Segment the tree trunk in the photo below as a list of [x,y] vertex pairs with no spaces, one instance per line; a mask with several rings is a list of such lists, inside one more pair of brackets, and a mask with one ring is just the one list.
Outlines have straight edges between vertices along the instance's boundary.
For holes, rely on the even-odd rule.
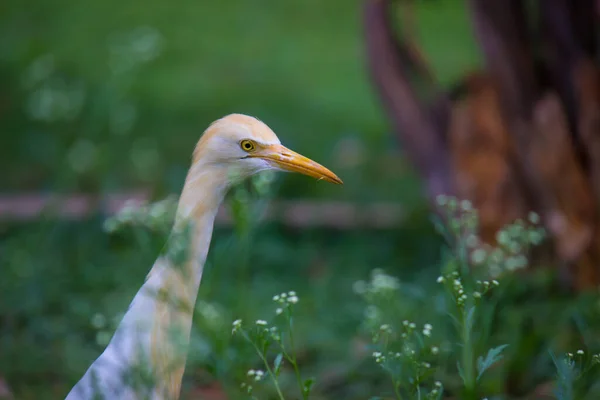
[[[580,290],[596,287],[600,282],[600,230],[597,204],[600,198],[600,77],[597,62],[596,5],[594,0],[541,0],[531,4],[522,0],[469,0],[468,5],[475,32],[485,60],[485,69],[466,76],[449,91],[437,84],[408,29],[404,29],[399,37],[394,29],[395,2],[391,0],[365,0],[364,18],[368,63],[374,85],[393,127],[415,167],[425,181],[429,198],[433,200],[440,193],[470,200],[480,213],[480,234],[484,241],[494,245],[497,230],[518,218],[525,218],[530,211],[537,211],[550,235],[555,261],[566,284]],[[429,96],[420,96],[417,86],[426,87]]]

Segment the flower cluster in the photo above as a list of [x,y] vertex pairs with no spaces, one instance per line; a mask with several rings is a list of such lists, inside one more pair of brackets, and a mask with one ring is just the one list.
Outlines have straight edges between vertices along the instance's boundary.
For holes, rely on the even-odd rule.
[[424,336],[430,337],[431,335],[432,325],[430,324],[425,324],[422,332]]
[[353,287],[354,293],[361,295],[384,294],[389,294],[399,289],[400,287],[400,282],[396,277],[386,274],[381,268],[376,268],[371,271],[371,278],[369,282],[366,282],[361,280],[354,283]]
[[[439,347],[430,345],[433,328],[432,324],[426,323],[420,327],[414,322],[404,319],[396,331],[390,324],[383,324],[373,331],[373,340],[375,347],[372,356],[376,364],[389,374],[392,379],[397,390],[401,387],[414,391],[425,390],[427,378],[435,371],[431,362],[439,353]],[[428,392],[430,396],[425,398],[437,399],[436,395],[440,392],[441,384]]]
[[[295,291],[289,291],[273,296],[273,300],[278,306],[276,314],[283,314],[283,324],[276,326],[271,326],[267,320],[258,319],[252,324],[244,326],[241,319],[235,320],[232,325],[232,334],[237,333],[253,346],[264,365],[265,372],[258,370],[249,370],[246,376],[253,380],[240,385],[248,394],[252,393],[252,383],[260,381],[264,377],[270,379],[279,395],[279,399],[283,397],[278,380],[284,363],[289,363],[289,367],[293,370],[304,400],[308,399],[314,381],[313,377],[302,381],[297,360],[296,350],[294,346],[294,336],[292,327],[293,307],[299,302],[299,298]],[[277,352],[272,362],[268,360],[272,352]]]
[[251,369],[247,372],[247,376],[254,379],[254,381],[258,381],[257,382],[263,379],[264,375],[264,371],[260,370],[257,370]]
[[[257,319],[254,324],[254,328],[253,332],[256,337],[256,339],[260,340],[263,344],[268,346],[271,339],[277,342],[281,342],[281,336],[276,326],[269,327],[267,321],[261,319]],[[242,321],[241,319],[236,319],[232,324],[232,335],[240,331],[244,336],[248,336],[247,332],[243,330]]]
[[385,361],[385,357],[381,352],[377,351],[375,353],[374,351],[372,355],[375,360],[375,361],[377,364],[381,364]]
[[[453,197],[444,195],[439,195],[436,199],[437,204],[445,213],[449,230],[453,237],[458,238],[462,237],[467,238],[471,237],[470,241],[475,243],[476,239],[475,234],[479,224],[479,219],[477,211],[469,200],[459,200]],[[439,224],[438,229],[443,228]]]
[[202,318],[203,324],[208,327],[215,331],[220,331],[223,327],[224,323],[223,316],[222,312],[217,304],[204,301],[200,300],[195,308],[195,312],[198,317]]
[[[453,296],[456,302],[459,307],[464,307],[466,300],[467,302],[468,296],[463,285],[462,279],[457,271],[454,271],[446,275],[439,276],[437,279],[437,283],[445,284],[449,289],[449,291]],[[495,280],[476,280],[476,289],[472,294],[473,299],[476,301],[480,300],[486,293],[494,287],[499,286],[499,281]]]
[[245,391],[248,395],[251,395],[254,389],[252,383],[255,382],[260,382],[265,376],[265,372],[261,370],[259,370],[249,369],[246,375],[248,380],[248,382],[243,382],[240,384],[240,388]]
[[520,219],[511,224],[506,226],[496,234],[497,247],[489,250],[486,252],[484,259],[488,264],[489,271],[492,276],[498,276],[504,271],[513,271],[527,267],[528,263],[527,253],[530,247],[540,244],[545,236],[545,232],[543,228],[538,225],[540,220],[537,214],[532,212],[529,215],[527,223]]
[[282,314],[284,310],[299,302],[299,298],[295,291],[290,291],[286,293],[285,292],[277,295],[273,296],[273,301],[277,303],[280,307],[277,308],[275,312],[278,315]]
[[120,229],[124,226],[142,226],[154,230],[166,230],[170,223],[173,219],[177,204],[177,200],[175,196],[170,196],[163,200],[145,205],[141,205],[133,201],[127,201],[121,210],[116,214],[105,221],[104,226],[105,231],[110,232],[114,232]]
[[364,298],[367,303],[364,313],[365,318],[363,323],[367,330],[372,331],[376,329],[385,320],[387,319],[385,309],[389,309],[390,301],[398,292],[401,286],[399,281],[396,277],[386,274],[382,269],[376,268],[371,271],[370,280],[366,282],[362,280],[356,281],[353,285],[353,291],[357,294]]
[[242,319],[236,319],[232,324],[232,334],[234,334],[242,328]]
[[384,324],[380,326],[380,331],[384,333],[390,334],[392,333],[392,329],[390,325],[388,324]]
[[440,381],[436,381],[434,384],[434,388],[430,391],[427,397],[429,399],[437,399],[441,393],[443,389],[443,386],[441,382]]
[[[583,361],[583,360],[585,356],[585,351],[581,349],[579,349],[574,353],[570,352],[566,353],[566,357],[567,361],[572,362],[574,362],[578,360]],[[600,364],[600,354],[592,354],[590,360],[592,364]]]
[[526,221],[519,219],[497,232],[494,245],[482,242],[478,236],[479,220],[477,212],[468,200],[460,201],[450,196],[440,195],[437,199],[437,203],[445,214],[446,224],[437,221],[436,227],[453,245],[464,249],[464,253],[468,255],[468,262],[473,265],[485,265],[490,275],[495,278],[505,272],[510,272],[527,267],[529,261],[527,255],[530,248],[541,243],[545,237],[545,231],[540,225],[540,218],[538,214],[530,212]]

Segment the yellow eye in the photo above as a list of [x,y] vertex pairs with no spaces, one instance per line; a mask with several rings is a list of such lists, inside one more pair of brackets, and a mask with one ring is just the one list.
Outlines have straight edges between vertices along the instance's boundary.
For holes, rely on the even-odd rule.
[[240,143],[241,148],[245,151],[248,152],[252,151],[256,148],[255,147],[254,143],[250,140],[242,140]]

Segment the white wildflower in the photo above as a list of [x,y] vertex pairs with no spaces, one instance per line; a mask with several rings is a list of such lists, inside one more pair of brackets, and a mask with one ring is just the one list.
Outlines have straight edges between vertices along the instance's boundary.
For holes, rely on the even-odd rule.
[[478,265],[483,263],[485,260],[487,256],[487,254],[486,250],[482,248],[478,248],[473,251],[471,255],[471,260],[473,263]]
[[256,370],[255,373],[255,381],[260,381],[264,376],[264,372],[261,370]]
[[536,224],[540,222],[540,218],[538,214],[534,212],[530,212],[528,216],[529,221],[533,224]]
[[370,305],[366,307],[365,312],[365,317],[370,320],[373,320],[378,318],[380,314],[379,310],[376,306],[372,305]]
[[372,291],[376,293],[381,292],[397,290],[400,286],[399,280],[391,275],[386,274],[380,269],[375,269],[372,273],[372,279],[371,283]]
[[232,330],[232,334],[236,332],[237,330],[241,328],[242,324],[242,320],[240,319],[236,319],[232,324],[233,329]]
[[361,280],[354,282],[353,287],[352,285],[354,293],[360,295],[364,294],[367,290],[367,286],[368,286],[366,282],[362,280]]
[[468,200],[462,200],[461,202],[461,206],[462,210],[467,211],[473,210],[472,209],[472,203]]

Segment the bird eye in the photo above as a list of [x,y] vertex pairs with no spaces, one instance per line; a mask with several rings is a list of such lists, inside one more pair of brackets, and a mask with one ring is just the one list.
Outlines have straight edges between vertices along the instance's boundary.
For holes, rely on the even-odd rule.
[[245,151],[248,152],[252,151],[256,148],[255,147],[254,143],[250,140],[242,140],[240,143],[241,148]]

